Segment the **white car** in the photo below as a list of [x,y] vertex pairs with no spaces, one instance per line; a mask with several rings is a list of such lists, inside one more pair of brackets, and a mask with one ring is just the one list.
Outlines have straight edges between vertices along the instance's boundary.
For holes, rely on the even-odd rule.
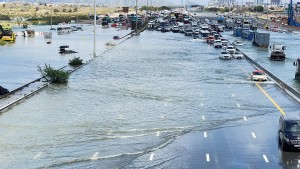
[[244,55],[240,52],[237,51],[232,54],[233,58],[238,59],[244,59]]
[[257,69],[258,70],[254,70],[251,74],[250,77],[251,75],[251,80],[254,81],[267,81],[268,77],[265,73],[264,71]]
[[225,46],[229,43],[228,42],[226,39],[222,38],[221,37],[221,42],[223,46]]
[[220,55],[219,54],[219,59],[224,60],[230,60],[234,58],[230,55],[230,53],[226,51],[222,51]]
[[224,48],[223,49],[231,54],[235,53],[236,51],[235,47],[231,45],[227,45],[229,46],[224,46]]
[[218,39],[214,41],[214,47],[217,48],[222,48],[222,44],[221,40],[218,40]]
[[242,41],[236,40],[233,42],[233,45],[238,46],[243,46],[244,45]]

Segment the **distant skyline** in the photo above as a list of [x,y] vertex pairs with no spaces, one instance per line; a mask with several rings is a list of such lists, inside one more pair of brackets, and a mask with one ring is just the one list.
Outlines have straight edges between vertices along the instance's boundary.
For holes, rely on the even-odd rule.
[[[161,6],[166,5],[164,6],[173,5],[181,5],[186,3],[189,1],[194,4],[203,5],[207,6],[208,4],[211,0],[138,0],[138,4],[139,6],[146,5],[148,1],[148,5],[157,6]],[[0,2],[25,2],[43,2],[47,3],[51,2],[64,3],[78,3],[76,2],[83,3],[93,3],[93,0],[20,0],[0,0]],[[96,0],[96,3],[99,4],[111,6],[134,6],[136,1],[137,0]],[[255,2],[258,0],[237,0],[237,3],[240,4],[243,2],[244,5],[247,2]],[[280,0],[284,3],[286,3],[290,2],[290,0]],[[271,0],[263,0],[264,4],[266,2],[271,2]],[[293,0],[293,3],[300,2],[300,0]]]

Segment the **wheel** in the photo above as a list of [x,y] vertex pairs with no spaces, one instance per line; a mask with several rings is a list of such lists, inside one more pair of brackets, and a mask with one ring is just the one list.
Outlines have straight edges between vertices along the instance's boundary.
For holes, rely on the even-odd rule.
[[295,79],[298,80],[299,78],[299,74],[297,72],[295,75]]
[[287,151],[288,149],[288,147],[284,141],[280,141],[281,143],[281,147],[282,151]]

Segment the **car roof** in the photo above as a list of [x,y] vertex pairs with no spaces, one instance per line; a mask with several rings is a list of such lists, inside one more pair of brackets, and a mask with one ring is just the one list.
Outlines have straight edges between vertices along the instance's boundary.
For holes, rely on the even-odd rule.
[[263,70],[257,69],[252,72],[265,72]]

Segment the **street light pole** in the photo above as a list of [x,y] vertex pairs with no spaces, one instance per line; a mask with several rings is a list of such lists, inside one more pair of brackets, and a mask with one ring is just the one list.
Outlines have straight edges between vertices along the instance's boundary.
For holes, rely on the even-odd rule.
[[95,52],[96,48],[95,50],[96,46],[96,0],[94,0],[94,36],[93,51],[93,57],[96,57],[96,50]]
[[137,36],[138,32],[138,16],[137,12],[138,8],[137,10],[138,6],[137,3],[138,5],[138,0],[136,0],[136,20],[135,31]]

